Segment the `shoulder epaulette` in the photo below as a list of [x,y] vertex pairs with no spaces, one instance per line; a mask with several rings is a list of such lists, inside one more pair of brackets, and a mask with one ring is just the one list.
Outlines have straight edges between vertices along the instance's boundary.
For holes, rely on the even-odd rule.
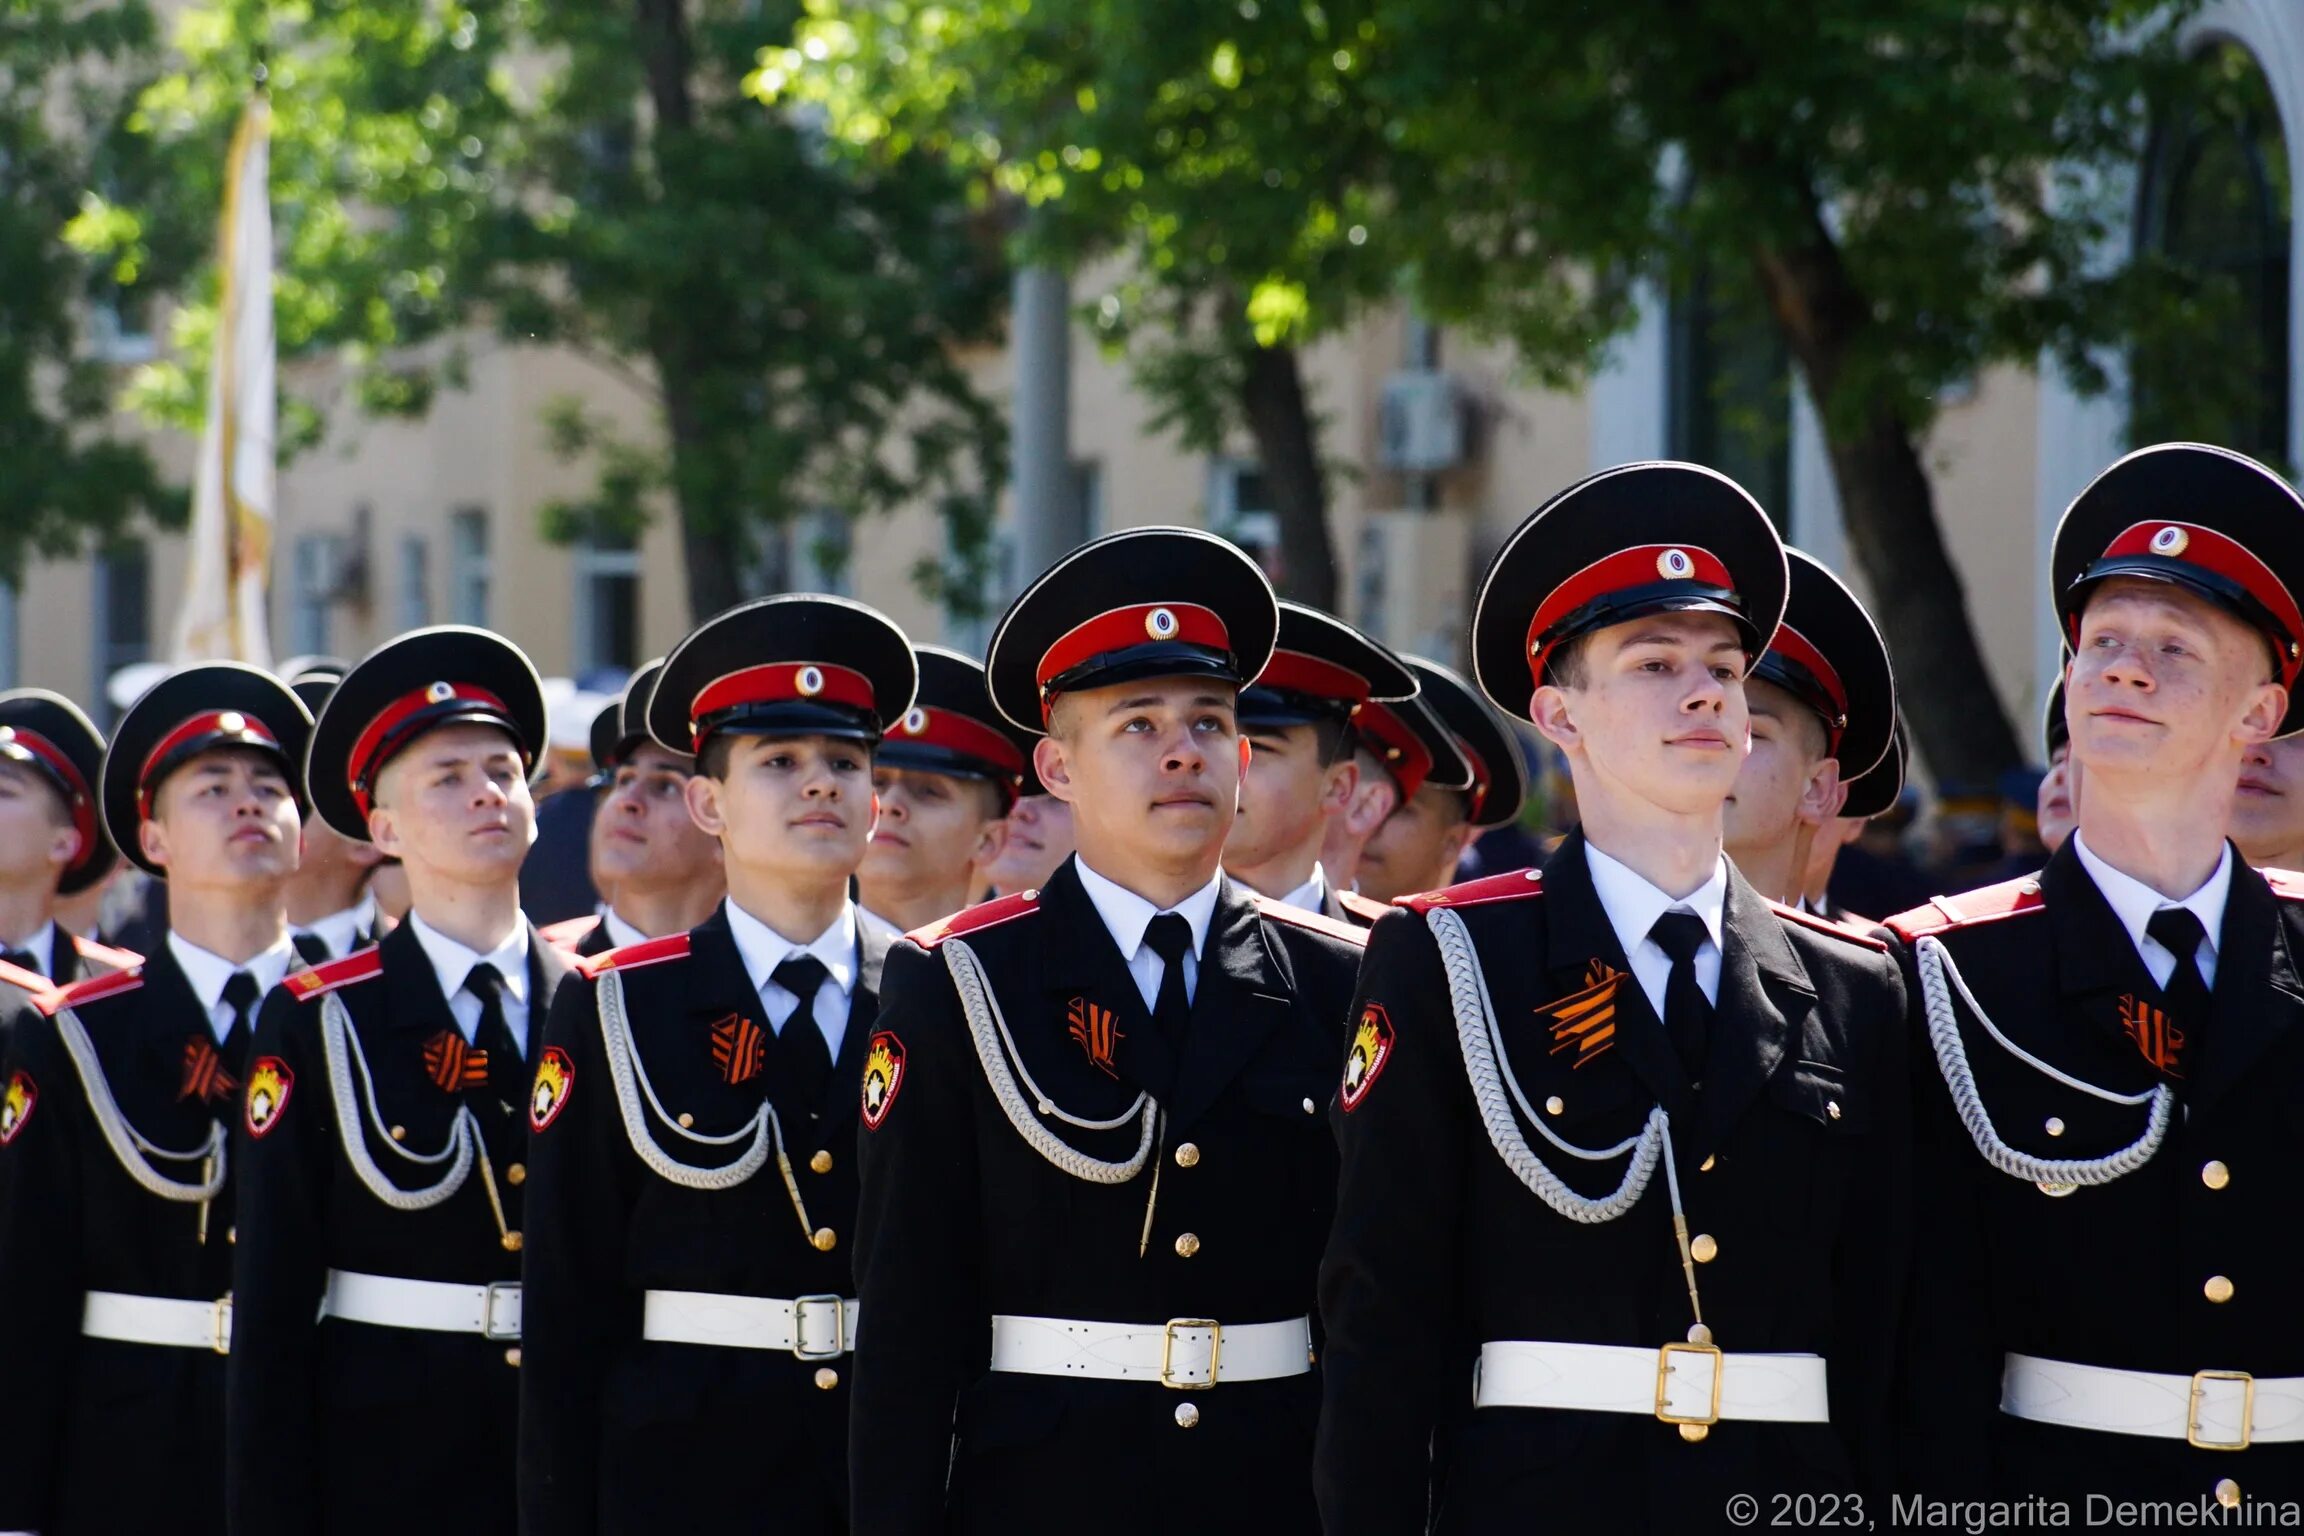
[[2276,896],[2284,900],[2304,901],[2304,873],[2272,867],[2263,867],[2258,871],[2265,879]]
[[2037,877],[2028,876],[1954,896],[1938,896],[1926,905],[1884,920],[1883,925],[1908,942],[1923,936],[2036,911],[2045,907]]
[[1389,905],[1347,890],[1336,892],[1338,904],[1354,917],[1371,926],[1375,920],[1392,909]]
[[35,994],[33,1001],[44,1013],[53,1014],[67,1007],[76,1008],[85,1004],[138,989],[144,984],[140,961],[135,967],[79,981],[59,990],[51,985],[44,993]]
[[1810,930],[1881,952],[1886,952],[1887,945],[1852,925],[1817,915],[1802,908],[1769,900],[1768,905],[1779,918]]
[[381,950],[373,945],[343,957],[305,970],[288,973],[281,983],[298,1002],[308,1001],[345,986],[375,978],[383,973]]
[[589,979],[609,970],[630,970],[687,957],[690,952],[690,934],[684,931],[610,950],[595,956],[576,958],[574,968]]
[[925,949],[931,949],[948,939],[959,937],[1038,911],[1039,890],[1029,889],[971,906],[903,935],[907,940]]
[[565,951],[573,950],[603,919],[596,914],[585,914],[540,927],[537,931],[537,936],[557,949]]
[[1394,904],[1422,913],[1441,907],[1454,908],[1534,897],[1542,894],[1541,872],[1532,868],[1503,873],[1453,885],[1437,890],[1398,898]]
[[92,960],[124,970],[140,966],[144,957],[134,952],[75,936],[71,941],[81,958]]
[[1356,947],[1364,947],[1367,941],[1367,931],[1325,915],[1273,899],[1251,891],[1249,895],[1262,916],[1348,942]]

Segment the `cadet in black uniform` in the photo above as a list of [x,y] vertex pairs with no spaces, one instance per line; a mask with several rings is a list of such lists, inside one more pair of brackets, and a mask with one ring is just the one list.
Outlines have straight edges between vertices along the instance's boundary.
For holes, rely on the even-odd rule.
[[77,895],[108,877],[118,857],[100,822],[95,786],[104,750],[102,735],[76,706],[61,696],[38,688],[0,693],[0,996],[14,999],[134,964],[137,956],[73,936],[54,921],[58,900]]
[[1900,716],[1892,730],[1890,748],[1875,766],[1851,780],[1840,812],[1812,844],[1800,905],[1811,913],[1869,934],[1878,926],[1877,919],[1846,910],[1831,894],[1831,884],[1841,851],[1861,837],[1865,823],[1894,809],[1901,799],[1909,760],[1908,737]]
[[885,722],[906,718],[917,677],[905,635],[875,610],[837,598],[798,594],[740,605],[697,629],[668,658],[649,715],[655,737],[700,755],[687,804],[723,849],[729,900],[698,928],[591,960],[555,1007],[536,1097],[521,1469],[523,1524],[534,1533],[708,1536],[757,1531],[829,1536],[847,1529],[845,1359],[858,1322],[849,1265],[856,1198],[856,1109],[888,941],[862,923],[846,892],[873,825],[872,754]]
[[1263,574],[1232,545],[1192,530],[1149,527],[1091,542],[1041,575],[1001,619],[987,658],[994,701],[1011,724],[1047,734],[1034,751],[1041,782],[1073,807],[1079,850],[1045,885],[969,909],[891,951],[881,1019],[864,1066],[857,1266],[862,1313],[851,1440],[856,1530],[863,1534],[1175,1531],[1289,1536],[1317,1529],[1307,1469],[1319,1388],[1310,1363],[1312,1284],[1332,1208],[1335,1150],[1318,1112],[1331,1090],[1359,931],[1254,895],[1219,872],[1247,752],[1234,724],[1235,691],[1268,661],[1277,619]]
[[227,1146],[260,998],[292,965],[283,894],[297,858],[299,815],[294,772],[311,722],[298,701],[271,676],[251,668],[219,663],[177,672],[144,695],[122,720],[101,774],[101,811],[120,847],[166,886],[169,930],[151,958],[136,968],[83,980],[15,1021],[0,1121],[0,1314],[10,1321],[8,1390],[0,1395],[0,1529],[54,1536],[223,1532],[224,1355],[230,1343],[235,1169]]
[[1821,563],[1798,549],[1787,549],[1789,582],[1783,622],[1745,683],[1753,742],[1724,810],[1724,847],[1740,874],[1770,900],[1799,904],[1814,843],[1835,820],[1853,783],[1887,755],[1896,722],[1895,681],[1887,649],[1859,600]]
[[2223,449],[2176,443],[2137,451],[2106,470],[2066,511],[2053,547],[2054,592],[2075,653],[2066,680],[2071,754],[2086,775],[2077,831],[2036,876],[1938,901],[1888,923],[1907,948],[1920,1086],[1921,1190],[1909,1469],[1914,1482],[1964,1494],[2061,1498],[2080,1522],[2085,1495],[2184,1502],[2197,1510],[2304,1498],[2304,1339],[2295,1329],[2300,1104],[2304,1106],[2304,893],[2289,875],[2250,870],[2225,837],[2243,754],[2256,743],[2304,728],[2304,695],[2295,691],[2304,643],[2304,503],[2280,475]]
[[[381,917],[370,885],[384,858],[370,842],[343,837],[317,817],[305,819],[298,870],[287,891],[287,907],[293,941],[303,959],[312,965],[339,959],[375,943],[389,925]],[[349,667],[347,662],[318,656],[293,659],[278,672],[310,713],[317,715]]]
[[1786,563],[1767,516],[1734,483],[1697,466],[1642,463],[1602,473],[1563,492],[1521,525],[1490,566],[1471,622],[1475,677],[1491,700],[1531,720],[1567,756],[1584,822],[1547,864],[1412,898],[1372,930],[1338,1102],[1343,1165],[1336,1226],[1321,1277],[1327,1390],[1315,1476],[1329,1536],[1549,1531],[1678,1533],[1719,1528],[1731,1494],[1853,1493],[1879,1483],[1909,1181],[1898,974],[1882,947],[1761,899],[1720,854],[1722,805],[1742,760],[1748,728],[1743,683],[1783,610]]
[[344,677],[314,725],[305,775],[314,811],[345,837],[366,837],[404,865],[414,907],[378,946],[295,976],[264,1004],[234,1149],[245,1191],[238,1233],[227,1467],[233,1536],[413,1532],[499,1536],[515,1528],[513,1463],[519,1362],[519,1257],[533,1046],[567,962],[520,917],[516,882],[534,827],[527,773],[546,726],[541,684],[523,653],[488,631],[449,626],[413,631],[377,649]]
[[1031,739],[1004,721],[993,708],[981,662],[940,647],[916,646],[920,685],[912,708],[891,722],[872,764],[878,821],[857,876],[858,900],[868,916],[887,926],[892,936],[949,915],[982,896],[1005,845],[1008,814],[1021,794],[1040,790],[1030,774]]
[[1375,904],[1454,883],[1455,871],[1467,848],[1483,832],[1516,821],[1527,792],[1526,773],[1517,740],[1499,712],[1453,670],[1412,654],[1403,658],[1420,682],[1418,709],[1436,722],[1467,769],[1467,783],[1452,787],[1428,781],[1389,815],[1362,853],[1359,869],[1360,894]]

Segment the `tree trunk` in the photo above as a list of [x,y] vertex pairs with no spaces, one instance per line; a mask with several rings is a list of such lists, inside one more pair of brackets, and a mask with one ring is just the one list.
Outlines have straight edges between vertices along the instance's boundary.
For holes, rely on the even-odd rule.
[[1827,408],[1857,342],[1870,322],[1868,308],[1819,216],[1808,239],[1796,246],[1761,249],[1754,258],[1759,279],[1793,356],[1819,405],[1849,540],[1872,596],[1871,607],[1896,664],[1899,700],[1916,750],[1939,784],[1989,786],[2025,757],[1993,685],[1968,612],[1966,596],[1936,520],[1933,490],[1912,432],[1887,404],[1870,405],[1856,415]]
[[1281,548],[1280,595],[1333,613],[1337,598],[1337,572],[1327,514],[1327,496],[1315,426],[1306,402],[1298,353],[1293,347],[1250,347],[1246,350],[1241,403],[1277,513]]

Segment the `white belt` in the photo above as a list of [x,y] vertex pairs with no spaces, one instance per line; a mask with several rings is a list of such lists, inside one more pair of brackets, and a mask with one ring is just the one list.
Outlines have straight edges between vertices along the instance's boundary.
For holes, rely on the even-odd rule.
[[1475,1377],[1475,1407],[1530,1407],[1649,1415],[1668,1423],[1709,1424],[1725,1420],[1819,1423],[1829,1420],[1826,1360],[1814,1354],[1725,1353],[1710,1345],[1668,1344],[1660,1348],[1533,1341],[1493,1341],[1483,1344]]
[[440,1332],[475,1334],[493,1341],[518,1342],[521,1333],[522,1293],[518,1281],[477,1285],[426,1281],[330,1269],[320,1315],[370,1325]]
[[121,1342],[209,1350],[221,1355],[229,1352],[232,1312],[230,1296],[212,1302],[92,1290],[84,1298],[82,1333],[88,1337]]
[[700,1292],[651,1290],[645,1292],[642,1337],[650,1341],[791,1352],[799,1360],[825,1360],[839,1357],[854,1347],[859,1302],[829,1294],[804,1296],[792,1300]]
[[2241,1451],[2256,1442],[2304,1442],[2304,1377],[2259,1378],[2245,1372],[2204,1370],[2188,1376],[2107,1368],[2010,1353],[2004,1359],[2001,1410],[2012,1417],[2064,1427],[2186,1441],[2198,1448]]
[[1180,1318],[1155,1326],[996,1314],[992,1319],[991,1368],[996,1371],[1101,1380],[1154,1382],[1178,1390],[1200,1390],[1224,1383],[1265,1380],[1303,1375],[1311,1369],[1311,1337],[1308,1317],[1256,1324],[1225,1325],[1213,1319]]

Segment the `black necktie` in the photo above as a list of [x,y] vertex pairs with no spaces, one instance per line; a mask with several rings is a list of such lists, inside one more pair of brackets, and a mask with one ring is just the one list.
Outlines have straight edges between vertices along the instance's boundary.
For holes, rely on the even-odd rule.
[[471,967],[462,988],[481,1001],[481,1011],[473,1043],[488,1056],[488,1080],[491,1091],[503,1104],[516,1105],[526,1102],[529,1084],[522,1052],[510,1033],[502,1002],[504,982],[500,972],[490,963],[483,962]]
[[777,1036],[780,1077],[791,1106],[815,1113],[834,1069],[830,1050],[815,1016],[814,1007],[818,991],[830,975],[823,962],[805,953],[793,953],[775,967],[770,979],[798,999],[795,1011],[785,1020]]
[[32,954],[23,950],[11,949],[0,954],[0,961],[36,975],[45,975],[46,973]]
[[1701,918],[1690,911],[1667,911],[1656,920],[1648,936],[1671,958],[1671,969],[1665,992],[1663,1025],[1690,1084],[1699,1084],[1705,1060],[1706,1045],[1713,1009],[1698,981],[1694,962],[1710,936]]
[[2175,956],[2175,967],[2161,990],[2171,1026],[2158,1055],[2147,1045],[2146,1055],[2161,1072],[2181,1077],[2180,1060],[2186,1048],[2202,1040],[2210,1011],[2210,991],[2197,965],[2197,955],[2206,932],[2199,918],[2188,908],[2168,907],[2155,912],[2148,921],[2146,933]]
[[237,1073],[239,1064],[246,1059],[252,1038],[256,1006],[261,996],[257,981],[248,971],[232,972],[221,992],[221,1001],[232,1010],[232,1018],[221,1043],[220,1051]]
[[1163,960],[1163,969],[1153,1010],[1154,1022],[1164,1036],[1179,1053],[1183,1050],[1189,1020],[1190,1004],[1182,959],[1192,951],[1192,932],[1188,920],[1176,913],[1154,916],[1146,930],[1143,941]]

